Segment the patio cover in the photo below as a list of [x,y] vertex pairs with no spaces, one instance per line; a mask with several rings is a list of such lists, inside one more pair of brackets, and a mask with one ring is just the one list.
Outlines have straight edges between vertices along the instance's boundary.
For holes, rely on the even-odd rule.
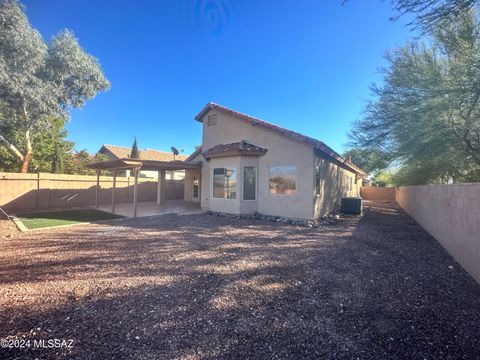
[[87,165],[87,167],[98,170],[120,170],[124,169],[151,170],[155,171],[166,170],[180,170],[201,168],[201,162],[170,161],[140,160],[142,159],[118,159],[114,160],[99,162]]
[[95,169],[97,173],[96,196],[96,207],[99,208],[100,175],[102,170],[108,170],[113,171],[112,202],[112,212],[115,212],[115,192],[117,171],[120,170],[131,169],[134,175],[133,209],[133,217],[137,217],[137,202],[138,174],[140,170],[158,171],[157,198],[157,204],[160,204],[162,200],[164,188],[163,183],[165,171],[175,170],[196,169],[201,168],[201,162],[171,161],[160,161],[152,160],[132,159],[119,159],[94,163],[87,165],[90,168]]

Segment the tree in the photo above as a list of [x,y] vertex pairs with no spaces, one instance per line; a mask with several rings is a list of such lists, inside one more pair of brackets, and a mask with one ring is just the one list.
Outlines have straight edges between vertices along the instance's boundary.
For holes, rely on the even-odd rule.
[[394,186],[398,184],[397,181],[397,176],[396,178],[397,173],[393,170],[381,170],[375,174],[375,176],[372,180],[372,185],[377,187],[381,187]]
[[55,173],[63,173],[64,171],[64,155],[59,145],[58,144],[55,148],[55,152],[52,163],[52,172]]
[[430,30],[428,43],[420,42],[412,42],[385,55],[389,65],[384,70],[384,86],[372,86],[374,98],[367,105],[364,117],[355,123],[351,136],[355,146],[385,153],[389,159],[403,166],[402,174],[404,182],[415,183],[480,180],[480,39],[477,32],[478,22],[475,13],[472,11],[459,17],[453,22],[442,22]]
[[480,0],[393,0],[394,9],[400,14],[392,18],[394,20],[408,13],[411,13],[415,15],[415,19],[409,25],[413,26],[427,32],[434,27],[438,27],[440,23],[448,22],[460,16],[463,16],[479,4]]
[[75,152],[74,151],[70,152],[64,161],[64,168],[66,174],[91,175],[95,175],[95,170],[87,167],[87,165],[97,162],[104,161],[108,160],[108,156],[101,154],[92,155],[86,150],[83,150]]
[[4,105],[0,122],[0,128],[12,128],[23,136],[21,145],[14,139],[8,139],[0,132],[0,142],[20,163],[20,172],[27,172],[33,155],[32,136],[39,131],[50,127],[52,118],[68,119],[69,109],[82,107],[86,101],[95,97],[98,92],[108,89],[110,85],[104,76],[97,60],[83,50],[71,31],[66,30],[53,37],[52,41],[47,45],[37,31],[31,27],[20,3],[16,0],[0,0],[0,99]]
[[[66,140],[67,132],[65,129],[65,120],[57,118],[52,118],[50,128],[36,132],[32,137],[31,141],[32,145],[33,153],[30,165],[30,169],[37,172],[55,172],[64,173],[58,166],[62,159],[65,159],[74,148],[74,143]],[[0,166],[0,171],[8,171],[10,172],[18,170],[18,159],[4,148],[0,147],[0,159],[2,159]],[[11,127],[0,126],[0,132],[13,141],[17,143],[24,143],[22,133]],[[55,161],[58,164],[54,165]]]
[[351,158],[352,162],[356,165],[370,174],[374,174],[380,171],[385,169],[389,166],[389,162],[387,158],[387,155],[375,149],[361,148],[354,148],[345,152],[343,155],[346,158]]
[[[464,15],[478,6],[480,0],[392,0],[391,2],[395,11],[397,12],[397,15],[391,17],[391,20],[397,20],[407,14],[414,14],[414,20],[407,24],[409,26],[422,31],[423,33],[428,32],[434,27],[438,27],[440,22],[446,22],[454,20],[460,16]],[[341,4],[347,4],[350,0],[343,0]]]
[[137,146],[137,141],[135,136],[134,142],[131,149],[130,158],[135,159],[139,159],[140,157],[140,153]]
[[74,143],[66,140],[68,134],[65,128],[65,120],[58,118],[50,119],[52,125],[47,129],[36,133],[32,138],[32,144],[33,154],[31,162],[31,169],[38,172],[42,172],[63,173],[62,162],[74,148]]
[[346,158],[351,158],[351,161],[369,174],[369,178],[374,186],[388,186],[394,184],[393,180],[392,173],[386,169],[391,165],[387,155],[384,153],[375,149],[365,148],[353,148],[342,154]]

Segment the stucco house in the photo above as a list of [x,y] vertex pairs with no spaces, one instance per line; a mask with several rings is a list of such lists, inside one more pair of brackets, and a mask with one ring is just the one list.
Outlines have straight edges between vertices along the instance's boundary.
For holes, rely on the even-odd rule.
[[213,103],[208,103],[194,119],[202,124],[202,143],[192,155],[185,159],[185,163],[201,163],[199,169],[186,169],[184,201],[199,202],[202,208],[214,211],[238,214],[257,213],[300,219],[315,219],[332,211],[339,206],[342,196],[359,196],[359,190],[366,173],[347,159],[337,153],[323,142]]
[[[151,149],[139,150],[140,159],[144,160],[161,161],[185,160],[188,156],[180,154],[175,156],[172,152],[169,152]],[[131,148],[120,146],[107,144],[103,144],[97,153],[108,156],[108,160],[128,159],[130,156]],[[166,172],[166,180],[183,180],[185,175],[184,170],[179,170],[175,171],[171,170]],[[158,171],[141,170],[139,175],[140,177],[156,179],[158,178]],[[118,171],[117,176],[124,177],[130,176],[131,171],[129,169]]]

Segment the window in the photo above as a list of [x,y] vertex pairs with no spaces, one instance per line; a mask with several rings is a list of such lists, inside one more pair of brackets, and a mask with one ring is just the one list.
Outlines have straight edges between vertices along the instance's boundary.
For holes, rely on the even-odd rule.
[[256,168],[254,167],[244,167],[243,191],[243,199],[246,200],[256,200]]
[[296,166],[279,166],[275,167],[270,167],[269,188],[271,194],[281,194],[292,195],[296,193]]
[[217,124],[217,114],[212,114],[207,117],[207,126],[212,126]]
[[193,198],[198,198],[199,196],[199,182],[198,178],[194,176],[193,179]]
[[228,168],[215,168],[213,174],[213,197],[215,198],[236,199],[236,170]]

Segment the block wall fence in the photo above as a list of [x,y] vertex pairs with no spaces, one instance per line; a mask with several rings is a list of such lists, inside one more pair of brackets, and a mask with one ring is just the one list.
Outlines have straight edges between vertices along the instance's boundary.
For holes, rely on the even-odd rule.
[[393,187],[361,187],[360,190],[360,196],[365,200],[384,200],[395,201],[395,188]]
[[[46,173],[30,174],[10,173],[0,172],[0,207],[8,213],[22,212],[34,210],[43,210],[95,206],[96,176],[53,174]],[[133,202],[133,177],[117,177],[115,195],[116,203]],[[157,195],[157,180],[145,178],[139,178],[138,189],[138,201],[156,201]],[[177,180],[165,180],[165,200],[184,199],[184,182]],[[110,204],[112,193],[112,176],[100,176],[99,204]]]
[[[394,188],[363,187],[364,200],[393,200],[397,202],[403,210],[407,213],[439,242],[456,261],[480,283],[480,183],[469,183],[465,184],[405,186]],[[394,195],[392,199],[392,191]]]
[[[459,263],[480,283],[480,183],[468,184],[432,185],[411,186],[392,188],[361,187],[361,196],[366,200],[382,200],[395,201],[416,221],[437,240],[453,257]],[[4,173],[0,172],[0,206],[8,213],[54,209],[95,206],[96,176],[69,175],[40,173],[34,174]],[[118,177],[115,197],[117,203],[133,201],[133,177]],[[157,181],[139,177],[138,201],[156,201],[157,191]],[[176,180],[165,180],[165,197],[167,199],[184,199],[184,182]],[[100,204],[111,204],[112,177],[100,176]]]

